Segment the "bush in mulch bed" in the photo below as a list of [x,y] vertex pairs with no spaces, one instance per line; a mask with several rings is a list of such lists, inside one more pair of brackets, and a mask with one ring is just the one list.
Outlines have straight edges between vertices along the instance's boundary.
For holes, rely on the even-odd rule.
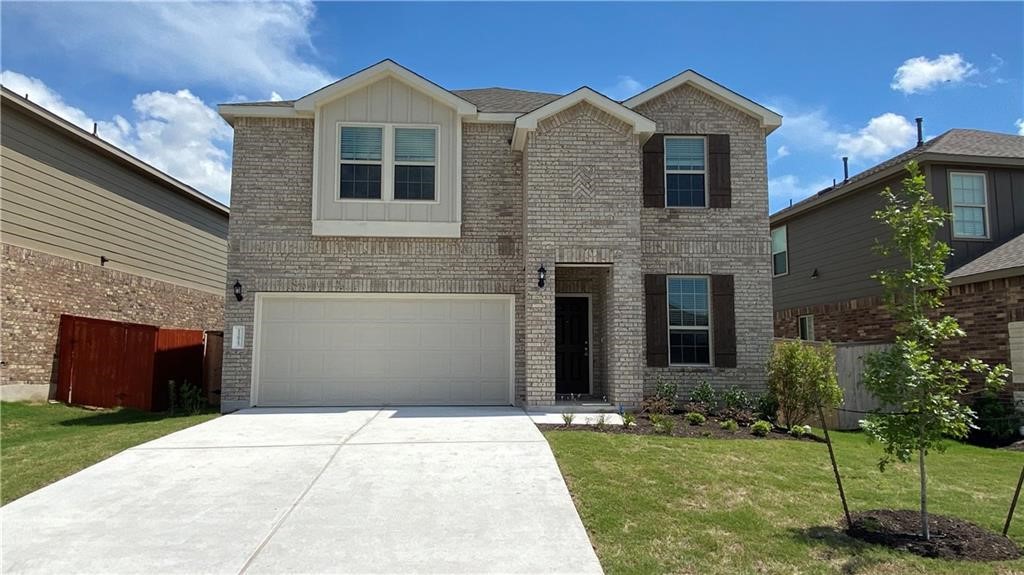
[[919,534],[921,524],[919,510],[872,510],[852,514],[853,525],[847,532],[850,536],[873,544],[877,544],[931,558],[972,561],[996,561],[1016,559],[1022,557],[1022,551],[1013,541],[970,522],[953,517],[929,514],[931,539],[926,541]]
[[[721,424],[730,418],[708,417],[702,424],[696,425],[690,423],[685,414],[673,414],[657,415],[657,417],[674,421],[674,425],[664,422],[659,426],[655,426],[647,414],[638,414],[634,425],[628,427],[620,425],[571,425],[541,424],[537,426],[543,430],[594,431],[605,433],[645,435],[661,435],[679,437],[688,437],[726,439],[762,439],[824,442],[823,439],[811,434],[795,437],[782,428],[774,427],[771,432],[762,437],[753,434],[750,426],[740,426],[735,430]],[[672,432],[665,433],[670,427]]]

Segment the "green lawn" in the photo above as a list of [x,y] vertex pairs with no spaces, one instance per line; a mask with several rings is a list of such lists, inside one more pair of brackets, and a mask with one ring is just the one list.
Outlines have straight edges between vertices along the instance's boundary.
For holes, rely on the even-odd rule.
[[[607,573],[779,574],[854,573],[902,574],[909,573],[1001,574],[1024,573],[1024,560],[996,563],[956,563],[922,558],[864,544],[843,535],[838,529],[842,513],[825,444],[789,441],[692,439],[569,431],[550,431],[546,433],[600,559]],[[929,456],[930,511],[965,518],[1000,532],[1024,458],[1024,454],[954,444],[944,453]],[[879,473],[876,463],[882,448],[868,444],[862,434],[837,433],[834,441],[852,511],[889,507],[914,508],[918,499],[916,466],[900,465]],[[1024,509],[1020,509],[1009,535],[1019,544],[1024,543]]]
[[161,413],[150,413],[132,410],[89,410],[57,404],[38,404],[3,402],[0,406],[0,504],[4,504],[133,446],[214,418],[216,414],[171,417]]

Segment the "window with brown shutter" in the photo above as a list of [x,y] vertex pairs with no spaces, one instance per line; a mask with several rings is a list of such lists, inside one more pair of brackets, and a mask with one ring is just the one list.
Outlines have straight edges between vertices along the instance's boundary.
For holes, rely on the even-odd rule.
[[645,274],[644,281],[646,320],[646,343],[647,365],[651,367],[663,367],[668,366],[668,332],[666,274]]
[[708,168],[709,181],[708,185],[709,207],[714,208],[731,208],[731,172],[730,149],[730,138],[728,134],[711,134],[707,136],[708,146]]
[[653,134],[643,146],[642,184],[644,198],[643,207],[653,207],[658,208],[665,207],[664,168],[664,134]]
[[736,367],[737,363],[737,352],[735,314],[734,276],[730,275],[711,275],[713,338],[714,366],[727,368]]

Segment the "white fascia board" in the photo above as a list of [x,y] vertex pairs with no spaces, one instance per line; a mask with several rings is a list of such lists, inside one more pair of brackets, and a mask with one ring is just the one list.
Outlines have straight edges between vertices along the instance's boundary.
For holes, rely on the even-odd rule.
[[517,150],[522,150],[525,145],[527,133],[536,130],[538,123],[542,120],[582,102],[586,102],[603,111],[631,125],[633,129],[642,139],[657,131],[655,122],[611,99],[587,87],[581,87],[575,91],[551,102],[527,114],[521,116],[516,119],[513,146]]
[[771,110],[707,78],[692,70],[687,70],[671,78],[622,102],[622,105],[632,109],[639,105],[685,84],[691,84],[719,99],[761,120],[762,128],[766,129],[766,135],[782,125],[782,116]]
[[295,103],[295,109],[300,112],[312,112],[321,105],[386,77],[394,77],[416,89],[423,92],[455,109],[459,115],[473,115],[478,112],[475,105],[457,96],[451,92],[403,67],[392,60],[384,60],[300,98]]
[[514,112],[510,113],[479,112],[474,116],[466,116],[463,121],[470,123],[515,123],[516,119],[524,114]]
[[434,238],[461,238],[461,222],[422,222],[388,221],[323,220],[312,220],[312,235],[317,236],[376,237],[411,237]]
[[301,113],[290,106],[266,106],[254,105],[220,104],[217,109],[219,114],[224,120],[233,125],[234,118],[239,117],[285,118],[312,117],[312,113]]

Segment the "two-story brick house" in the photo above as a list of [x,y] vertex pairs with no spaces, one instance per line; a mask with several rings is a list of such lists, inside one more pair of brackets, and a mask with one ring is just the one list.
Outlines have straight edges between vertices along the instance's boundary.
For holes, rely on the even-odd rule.
[[446,90],[387,59],[295,101],[221,105],[220,112],[235,130],[226,317],[231,346],[225,351],[222,404],[226,411],[252,405],[469,404],[552,405],[559,399],[589,397],[630,406],[661,381],[675,381],[686,391],[700,381],[761,389],[772,336],[770,246],[768,229],[765,136],[782,123],[779,115],[689,70],[621,103],[585,87],[565,95],[502,89]]

